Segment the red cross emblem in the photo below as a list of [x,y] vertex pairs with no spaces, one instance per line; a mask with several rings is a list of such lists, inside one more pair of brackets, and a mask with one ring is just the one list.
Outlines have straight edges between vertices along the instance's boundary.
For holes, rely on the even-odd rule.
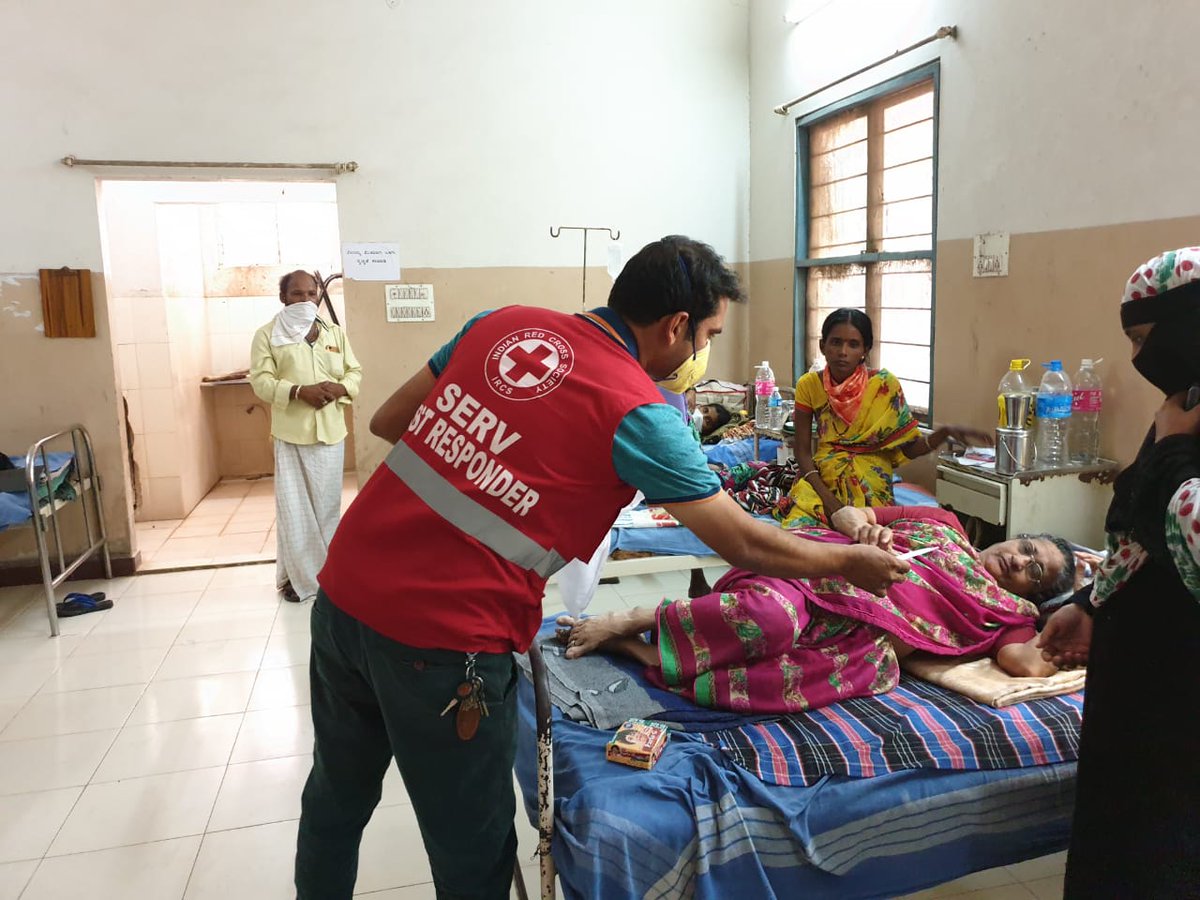
[[492,390],[504,398],[515,400],[531,400],[545,396],[557,387],[574,367],[574,353],[569,344],[558,334],[540,329],[532,328],[511,333],[495,344],[489,352],[485,361],[485,377]]

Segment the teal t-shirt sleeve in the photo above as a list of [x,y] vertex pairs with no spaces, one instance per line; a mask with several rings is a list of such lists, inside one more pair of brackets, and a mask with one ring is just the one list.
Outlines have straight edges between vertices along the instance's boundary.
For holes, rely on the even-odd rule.
[[613,444],[613,463],[618,476],[625,482],[641,491],[649,504],[660,504],[692,501],[712,496],[720,490],[720,482],[715,473],[708,468],[707,459],[691,430],[682,420],[678,411],[664,403],[653,403],[637,407],[628,413],[618,427]]
[[493,310],[486,310],[469,319],[456,335],[448,342],[436,351],[428,362],[429,367],[435,377],[440,375],[445,368],[455,347],[459,341],[479,319],[489,314]]

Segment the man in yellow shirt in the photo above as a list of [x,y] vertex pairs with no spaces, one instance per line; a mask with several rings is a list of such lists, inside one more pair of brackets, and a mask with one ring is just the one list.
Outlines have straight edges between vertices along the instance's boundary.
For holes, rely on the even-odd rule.
[[314,598],[318,588],[316,577],[339,520],[346,429],[345,410],[358,394],[362,371],[342,327],[324,322],[317,314],[319,291],[315,277],[300,269],[280,279],[280,299],[285,307],[254,335],[251,351],[250,381],[257,397],[270,404],[275,453],[275,480],[277,548],[277,583],[286,600],[297,602]]

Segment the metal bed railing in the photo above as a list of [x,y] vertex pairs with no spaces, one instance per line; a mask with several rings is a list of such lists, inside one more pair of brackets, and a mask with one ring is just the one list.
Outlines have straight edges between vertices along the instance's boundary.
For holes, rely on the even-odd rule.
[[[31,506],[33,524],[52,637],[60,633],[54,590],[74,573],[82,564],[98,552],[102,555],[105,577],[112,579],[112,569],[102,503],[100,478],[95,466],[93,445],[89,434],[82,425],[74,424],[63,430],[39,439],[26,453],[25,479]],[[68,479],[78,492],[73,500],[56,499],[46,448],[46,444],[69,435],[74,453],[74,474]],[[67,562],[57,510],[77,501],[82,511],[87,545],[71,561]],[[52,557],[48,538],[51,534],[53,538],[55,561]],[[93,510],[89,516],[89,494]],[[40,493],[43,487],[46,494],[44,500]]]

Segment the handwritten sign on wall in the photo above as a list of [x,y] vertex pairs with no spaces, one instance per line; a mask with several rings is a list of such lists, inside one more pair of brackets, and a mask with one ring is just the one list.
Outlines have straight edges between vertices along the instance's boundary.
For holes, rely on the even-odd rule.
[[343,243],[342,248],[343,276],[358,281],[398,281],[400,277],[399,243]]

